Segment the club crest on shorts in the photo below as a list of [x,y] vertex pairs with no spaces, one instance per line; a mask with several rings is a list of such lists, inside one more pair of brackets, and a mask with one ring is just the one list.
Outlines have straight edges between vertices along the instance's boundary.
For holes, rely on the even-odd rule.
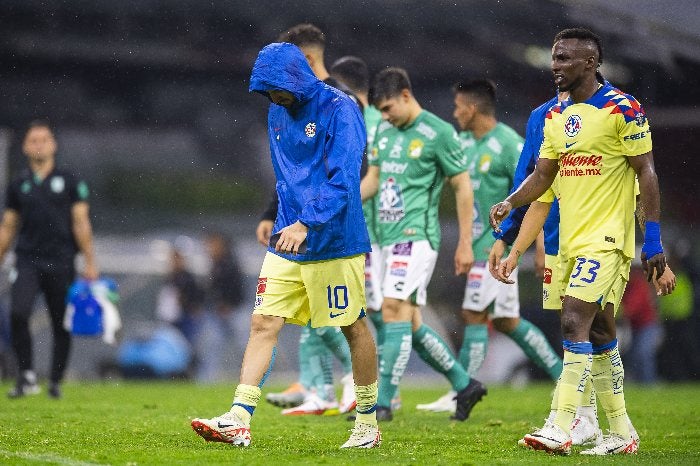
[[305,135],[310,138],[313,138],[316,134],[316,123],[312,122],[309,122],[305,127]]
[[552,278],[552,269],[550,268],[544,268],[543,281],[544,284],[551,284]]
[[566,135],[570,137],[574,137],[580,132],[582,125],[582,121],[580,116],[575,114],[569,116],[564,126],[564,130]]
[[260,295],[265,293],[266,290],[267,278],[260,278],[259,277],[257,286],[256,295]]

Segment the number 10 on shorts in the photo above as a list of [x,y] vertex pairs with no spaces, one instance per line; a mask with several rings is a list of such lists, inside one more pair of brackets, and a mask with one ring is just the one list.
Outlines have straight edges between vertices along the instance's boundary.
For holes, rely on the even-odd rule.
[[342,310],[348,308],[348,293],[347,286],[341,285],[333,287],[329,285],[327,288],[327,293],[328,305],[329,309],[337,309]]

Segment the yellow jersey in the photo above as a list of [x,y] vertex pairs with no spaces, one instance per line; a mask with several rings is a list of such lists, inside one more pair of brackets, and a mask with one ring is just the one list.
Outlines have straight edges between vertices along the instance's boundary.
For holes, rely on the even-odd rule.
[[593,251],[619,250],[627,257],[634,258],[635,173],[626,157],[643,155],[652,149],[651,132],[644,110],[636,99],[606,83],[587,101],[577,104],[568,99],[552,107],[545,117],[544,138],[540,152],[540,158],[559,160],[556,194],[560,202],[560,254],[566,259]]

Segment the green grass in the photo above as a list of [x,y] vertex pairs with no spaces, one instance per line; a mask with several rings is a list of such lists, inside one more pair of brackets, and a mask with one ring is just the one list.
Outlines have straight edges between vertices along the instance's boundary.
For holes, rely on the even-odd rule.
[[[410,465],[517,464],[700,464],[700,385],[680,385],[651,388],[629,385],[626,391],[629,412],[641,437],[641,450],[637,456],[592,458],[580,456],[577,447],[570,457],[555,457],[517,447],[516,441],[533,427],[540,427],[548,411],[551,384],[536,384],[520,390],[495,386],[489,388],[489,394],[474,410],[470,419],[463,423],[449,421],[446,414],[415,412],[415,403],[435,400],[444,391],[440,388],[402,388],[403,407],[392,422],[382,424],[383,442],[381,448],[367,451],[342,451],[337,448],[346,440],[351,424],[340,417],[281,417],[278,409],[264,403],[257,409],[253,424],[253,444],[245,450],[218,443],[206,443],[190,429],[190,418],[218,416],[228,408],[232,394],[232,386],[199,386],[187,383],[123,383],[70,383],[65,386],[64,399],[55,402],[42,395],[16,400],[1,399],[0,404],[0,465],[57,464],[67,465],[100,464],[124,465],[231,464],[289,465],[294,464]],[[4,392],[11,387],[5,383],[0,387]]]

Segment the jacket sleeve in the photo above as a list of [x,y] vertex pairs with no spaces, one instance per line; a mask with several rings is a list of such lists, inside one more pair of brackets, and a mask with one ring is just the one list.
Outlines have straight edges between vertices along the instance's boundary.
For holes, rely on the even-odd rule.
[[323,160],[326,170],[326,178],[318,189],[316,197],[310,200],[305,204],[299,217],[299,221],[311,229],[317,229],[338,215],[347,205],[351,196],[355,195],[359,197],[360,168],[366,141],[366,132],[362,118],[356,106],[349,99],[346,104],[337,108],[331,117],[324,146]]

